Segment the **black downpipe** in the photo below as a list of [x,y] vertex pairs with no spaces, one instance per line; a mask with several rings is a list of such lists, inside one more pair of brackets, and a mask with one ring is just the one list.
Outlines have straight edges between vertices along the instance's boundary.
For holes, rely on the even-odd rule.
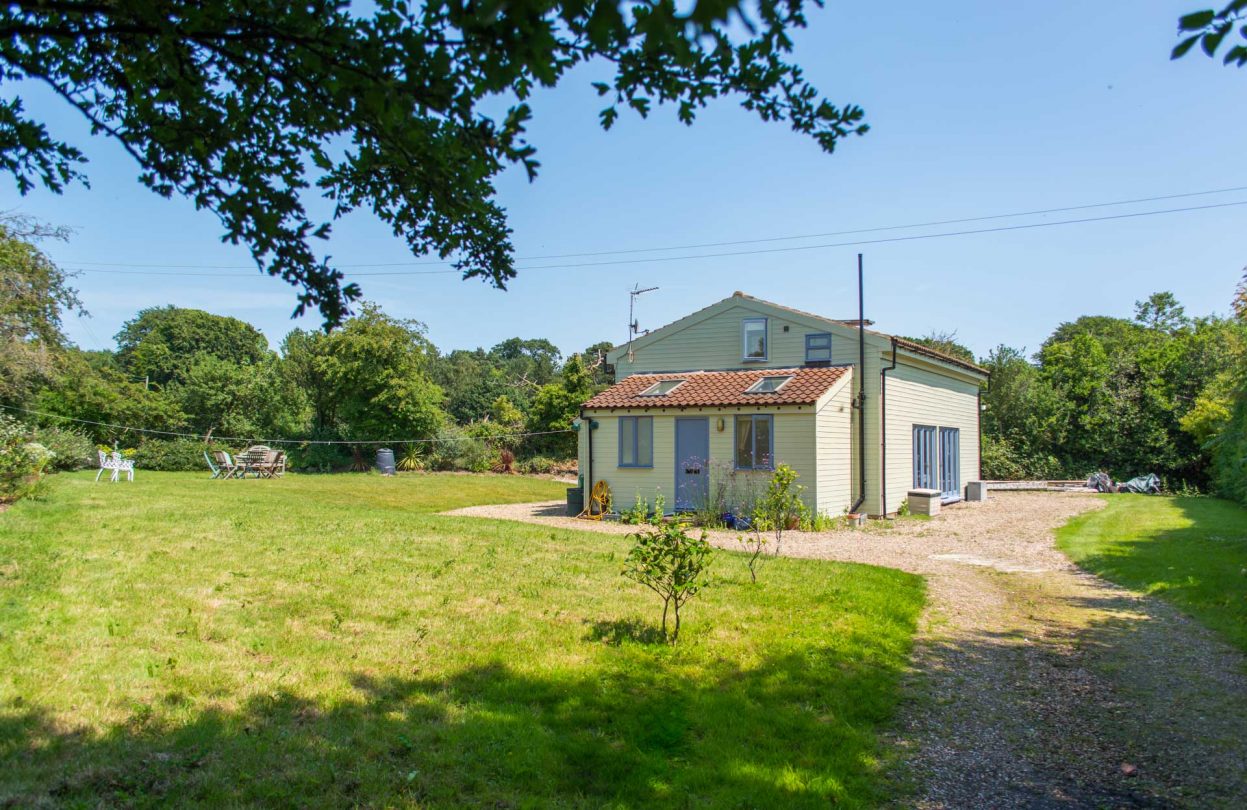
[[867,496],[866,431],[865,417],[866,413],[865,406],[866,398],[864,373],[866,356],[864,330],[865,326],[864,309],[864,284],[863,255],[859,252],[858,257],[859,315],[859,362],[856,375],[858,379],[859,445],[859,497],[849,511],[856,513],[865,501]]
[[886,374],[897,367],[897,341],[894,336],[891,340],[891,365],[880,370],[881,425],[881,516],[886,517],[888,513],[886,500],[887,476],[887,444],[886,399]]
[[587,453],[587,464],[588,468],[586,472],[583,494],[586,504],[588,504],[593,485],[592,479],[593,475],[592,429],[592,418],[585,419],[585,410],[581,409],[581,420],[586,429]]
[[978,409],[977,417],[979,454],[978,455],[978,479],[981,481],[983,477],[982,466],[983,444],[982,415],[984,408],[982,401],[984,393],[990,393],[991,377],[989,373],[985,384],[979,386],[977,397]]

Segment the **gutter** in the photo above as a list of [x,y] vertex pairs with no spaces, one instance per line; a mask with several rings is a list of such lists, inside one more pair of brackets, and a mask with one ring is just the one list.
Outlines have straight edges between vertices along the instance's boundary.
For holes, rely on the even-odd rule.
[[[880,512],[883,517],[887,516],[887,444],[886,395],[886,374],[896,369],[897,365],[897,338],[893,337],[891,340],[892,350],[891,365],[880,370],[881,426],[881,507]],[[981,478],[981,428],[980,430],[980,474]]]

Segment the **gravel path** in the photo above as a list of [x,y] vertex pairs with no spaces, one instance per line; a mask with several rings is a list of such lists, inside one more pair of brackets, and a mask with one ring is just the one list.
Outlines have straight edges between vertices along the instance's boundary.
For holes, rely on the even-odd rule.
[[[930,521],[900,521],[891,528],[788,536],[784,542],[784,555],[860,562],[902,569],[926,576],[930,595],[917,642],[900,720],[891,737],[899,754],[892,773],[908,807],[933,808],[1028,807],[1247,807],[1247,666],[1242,655],[1158,599],[1136,595],[1077,569],[1054,547],[1052,531],[1077,513],[1102,506],[1098,499],[1083,494],[994,493],[988,503],[956,505]],[[562,503],[470,507],[453,513],[623,534],[632,527],[562,518]],[[712,543],[737,549],[734,533],[714,532]]]

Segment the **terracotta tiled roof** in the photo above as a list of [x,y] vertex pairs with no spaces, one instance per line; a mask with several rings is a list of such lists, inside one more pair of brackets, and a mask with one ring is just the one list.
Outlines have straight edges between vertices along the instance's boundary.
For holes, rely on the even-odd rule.
[[[852,374],[849,366],[776,369],[769,368],[739,371],[673,373],[632,375],[590,399],[583,407],[587,409],[689,407],[744,405],[786,405],[814,403],[838,382]],[[772,393],[746,393],[747,389],[764,377],[784,377],[793,377],[777,391]],[[642,392],[659,382],[669,380],[685,380],[676,388],[663,396],[641,396]]]

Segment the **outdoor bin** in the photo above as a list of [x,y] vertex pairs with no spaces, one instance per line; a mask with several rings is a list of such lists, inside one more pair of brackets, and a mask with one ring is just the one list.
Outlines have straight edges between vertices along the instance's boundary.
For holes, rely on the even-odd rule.
[[584,492],[582,487],[570,487],[566,489],[567,495],[567,515],[573,517],[579,515],[584,509]]
[[391,449],[381,448],[376,451],[376,459],[375,466],[383,475],[391,475],[395,474],[396,470],[394,454]]

